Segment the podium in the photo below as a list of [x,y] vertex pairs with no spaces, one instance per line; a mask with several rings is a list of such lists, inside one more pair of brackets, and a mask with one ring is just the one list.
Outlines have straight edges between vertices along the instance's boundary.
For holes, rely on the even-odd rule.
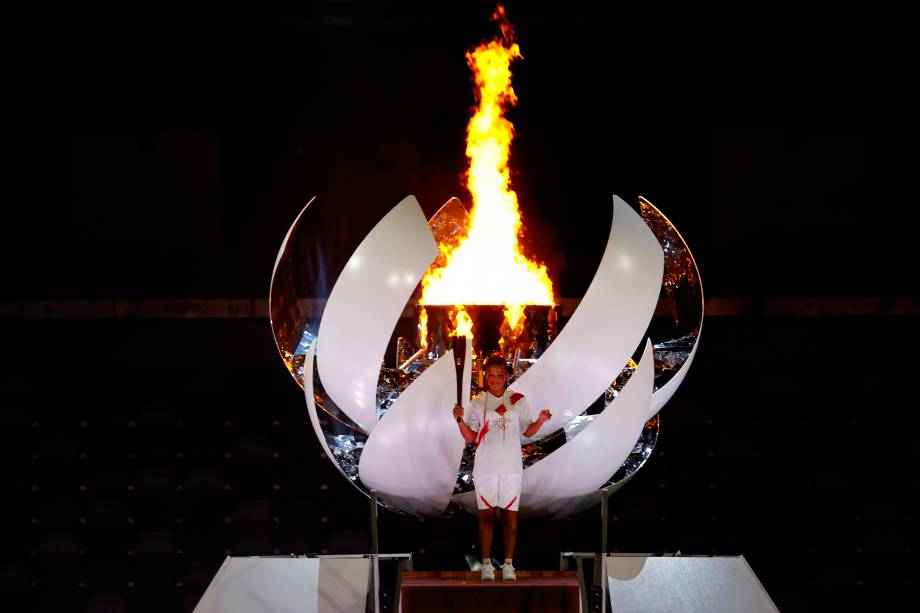
[[499,571],[495,581],[482,581],[479,572],[457,571],[404,572],[401,579],[400,608],[402,613],[441,613],[490,611],[495,612],[562,613],[578,613],[580,609],[579,579],[576,571],[527,571],[517,570],[517,581],[502,581]]

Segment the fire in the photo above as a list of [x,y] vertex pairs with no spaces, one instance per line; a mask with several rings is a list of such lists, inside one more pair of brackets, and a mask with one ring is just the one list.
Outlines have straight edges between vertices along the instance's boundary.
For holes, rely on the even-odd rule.
[[421,340],[421,344],[423,347],[427,345],[427,329],[428,317],[427,312],[423,307],[420,314],[418,328],[419,326],[419,337]]
[[468,124],[466,154],[470,162],[466,183],[473,199],[470,223],[464,238],[455,245],[439,245],[447,263],[428,272],[422,282],[421,305],[504,305],[506,321],[514,331],[521,321],[525,304],[554,305],[553,287],[544,265],[533,262],[522,253],[519,242],[522,225],[517,195],[510,185],[509,155],[514,133],[513,124],[503,116],[506,108],[518,101],[511,85],[511,61],[522,57],[518,44],[513,41],[513,30],[503,7],[499,5],[493,17],[501,27],[502,37],[483,44],[465,55],[473,73],[478,107]]
[[455,325],[455,329],[451,336],[463,336],[469,338],[473,337],[472,332],[473,322],[468,313],[464,310],[462,305],[457,305],[458,310],[456,314],[450,313]]

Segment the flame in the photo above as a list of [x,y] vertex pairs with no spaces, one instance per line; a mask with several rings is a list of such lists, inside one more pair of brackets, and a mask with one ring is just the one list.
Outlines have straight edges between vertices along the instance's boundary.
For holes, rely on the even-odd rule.
[[471,318],[462,305],[456,305],[458,310],[455,316],[451,313],[454,325],[454,330],[451,334],[451,336],[464,336],[471,339],[473,338],[472,330],[473,322]]
[[509,155],[514,132],[513,124],[504,117],[505,108],[517,102],[511,83],[511,61],[522,57],[518,44],[513,42],[513,30],[503,7],[499,5],[493,17],[501,27],[502,37],[483,44],[465,55],[473,72],[478,108],[468,124],[466,154],[470,162],[466,183],[473,199],[470,223],[465,236],[455,245],[439,244],[445,264],[429,271],[423,279],[421,305],[504,305],[506,318],[512,330],[516,329],[527,304],[554,305],[553,288],[545,266],[531,261],[521,251],[519,241],[522,225],[517,195],[510,185]]
[[512,305],[506,305],[505,312],[505,317],[512,331],[516,335],[518,324],[520,323],[523,316],[524,309],[524,305],[510,304]]
[[426,309],[422,308],[420,310],[419,322],[418,326],[419,328],[419,332],[420,344],[422,348],[427,347],[427,338],[428,334],[427,327],[428,317]]

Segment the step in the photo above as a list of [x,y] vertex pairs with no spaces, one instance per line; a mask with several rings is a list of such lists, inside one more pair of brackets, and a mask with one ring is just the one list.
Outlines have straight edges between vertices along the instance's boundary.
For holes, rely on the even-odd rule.
[[517,570],[517,581],[502,581],[500,569],[496,569],[496,581],[481,581],[479,572],[459,571],[413,571],[403,572],[401,580],[401,613],[438,613],[487,610],[491,613],[500,611],[529,612],[577,612],[579,608],[579,585],[577,571],[539,571]]

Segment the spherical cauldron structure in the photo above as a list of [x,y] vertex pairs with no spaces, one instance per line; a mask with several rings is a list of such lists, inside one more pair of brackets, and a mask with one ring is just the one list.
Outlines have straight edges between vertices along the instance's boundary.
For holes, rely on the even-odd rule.
[[[472,453],[459,435],[450,408],[455,403],[457,377],[450,340],[451,321],[439,306],[426,306],[429,325],[424,339],[391,338],[401,315],[417,316],[419,283],[438,253],[437,243],[461,231],[467,211],[453,198],[428,221],[413,196],[406,197],[379,221],[339,270],[331,270],[322,248],[321,228],[310,224],[317,205],[311,200],[296,218],[282,244],[273,273],[270,294],[271,325],[281,358],[305,394],[309,416],[322,446],[343,475],[364,493],[376,488],[382,505],[400,512],[423,516],[442,516],[462,508],[476,512],[471,477]],[[703,318],[703,289],[694,259],[676,228],[649,202],[640,198],[638,212],[614,195],[612,224],[606,248],[591,284],[570,316],[562,321],[555,306],[530,306],[525,311],[526,323],[509,339],[489,306],[469,306],[475,329],[463,372],[463,390],[481,390],[477,356],[500,341],[512,370],[511,388],[526,395],[532,407],[551,408],[553,417],[532,440],[522,439],[525,465],[520,510],[524,516],[573,514],[596,503],[603,487],[619,488],[640,469],[653,450],[659,430],[658,412],[679,387],[695,355]],[[393,361],[383,359],[392,350]]]

